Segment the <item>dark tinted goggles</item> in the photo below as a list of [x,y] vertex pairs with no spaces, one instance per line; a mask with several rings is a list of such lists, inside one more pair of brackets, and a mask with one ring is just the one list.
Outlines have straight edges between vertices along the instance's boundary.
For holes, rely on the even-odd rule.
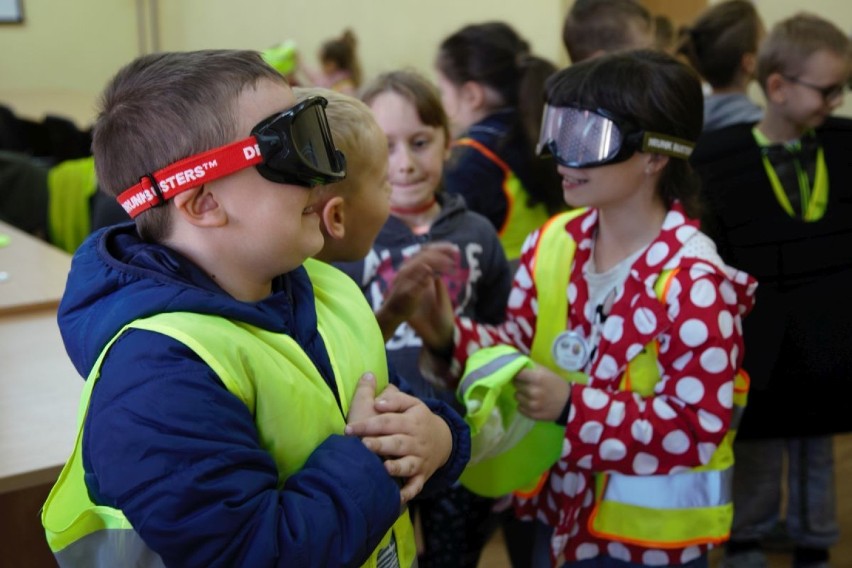
[[262,176],[274,182],[301,185],[310,187],[342,180],[346,173],[344,156],[334,145],[324,109],[328,102],[322,97],[310,97],[288,110],[267,118],[254,127],[251,133],[257,141],[263,160],[257,167]]
[[537,149],[539,155],[552,155],[560,165],[573,168],[589,168],[626,161],[638,150],[645,152],[660,153],[683,159],[687,159],[695,145],[691,142],[671,136],[642,130],[630,122],[619,118],[602,109],[593,110],[576,107],[559,107],[546,105]]
[[131,218],[150,208],[161,204],[183,191],[226,176],[254,165],[263,177],[273,182],[311,187],[316,185],[333,183],[346,178],[345,156],[335,147],[324,110],[327,100],[321,97],[310,97],[284,112],[270,116],[256,125],[248,138],[189,157],[141,178],[139,183],[120,194],[117,199]]

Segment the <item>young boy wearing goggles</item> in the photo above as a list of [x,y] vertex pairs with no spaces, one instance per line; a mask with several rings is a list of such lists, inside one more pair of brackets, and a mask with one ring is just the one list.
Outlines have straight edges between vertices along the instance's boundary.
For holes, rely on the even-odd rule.
[[[708,550],[727,540],[733,512],[730,497],[733,434],[745,400],[747,381],[740,367],[743,354],[740,319],[751,309],[755,280],[721,262],[710,239],[698,230],[697,184],[686,158],[702,127],[702,94],[699,80],[689,68],[664,53],[641,50],[603,56],[568,67],[549,78],[540,149],[555,158],[566,202],[577,209],[556,216],[527,239],[513,287],[505,325],[490,327],[448,317],[446,307],[413,320],[429,348],[432,370],[443,360],[448,379],[457,379],[464,367],[463,391],[474,381],[492,380],[504,364],[510,375],[499,394],[502,419],[515,413],[532,420],[528,433],[485,457],[474,454],[461,482],[488,491],[514,489],[517,515],[542,521],[536,564],[573,567],[708,566]],[[436,284],[437,300],[446,292]]]
[[397,390],[388,369],[381,333],[358,287],[339,271],[310,257],[323,247],[315,185],[340,181],[346,173],[343,157],[333,144],[320,97],[297,103],[285,80],[254,52],[225,50],[144,55],[121,70],[106,89],[92,144],[102,187],[122,202],[136,222],[95,232],[75,254],[58,320],[70,358],[86,380],[77,446],[42,511],[50,548],[62,566],[298,566],[412,564],[416,554],[412,527],[404,504],[426,486],[440,489],[455,479],[467,458],[468,433],[459,416],[442,402],[426,404]]

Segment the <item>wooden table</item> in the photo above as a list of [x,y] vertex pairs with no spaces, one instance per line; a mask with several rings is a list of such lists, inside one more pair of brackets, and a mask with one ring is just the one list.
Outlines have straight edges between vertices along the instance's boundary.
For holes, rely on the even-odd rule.
[[56,312],[70,265],[70,256],[64,252],[0,221],[0,512],[0,566],[40,567],[56,565],[47,548],[37,512],[72,450],[76,433],[76,417],[80,393],[84,382],[72,365],[65,351],[56,320]]
[[0,318],[9,313],[46,308],[55,309],[63,293],[71,258],[67,253],[8,224],[0,221]]
[[40,484],[54,482],[73,446],[76,427],[76,416],[79,397],[84,382],[72,365],[63,346],[56,321],[56,311],[44,309],[0,316],[0,416],[0,494]]

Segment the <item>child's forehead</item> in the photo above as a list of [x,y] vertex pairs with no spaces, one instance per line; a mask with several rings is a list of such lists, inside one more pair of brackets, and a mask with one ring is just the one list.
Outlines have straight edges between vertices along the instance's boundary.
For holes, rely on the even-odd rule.
[[271,116],[289,109],[296,104],[296,99],[291,89],[286,83],[274,81],[267,79],[262,79],[255,85],[249,85],[241,91],[236,102],[236,115],[240,134],[245,134],[251,131],[258,123]]
[[804,75],[826,77],[830,76],[838,81],[848,79],[852,64],[848,58],[832,49],[824,48],[814,52],[803,61],[801,67],[801,74]]

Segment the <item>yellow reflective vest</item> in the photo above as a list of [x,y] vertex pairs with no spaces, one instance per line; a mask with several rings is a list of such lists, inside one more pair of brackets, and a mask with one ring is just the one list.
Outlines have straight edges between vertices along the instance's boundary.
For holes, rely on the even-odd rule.
[[466,146],[474,148],[502,170],[504,176],[502,188],[507,202],[507,210],[505,219],[502,226],[498,228],[498,235],[508,261],[513,261],[520,258],[522,247],[528,235],[543,225],[549,217],[546,207],[540,203],[530,207],[527,203],[528,195],[520,180],[504,161],[482,143],[470,138],[462,138],[454,142],[454,145]]
[[64,161],[51,168],[48,173],[48,230],[51,243],[69,253],[73,253],[91,231],[90,200],[97,190],[97,183],[94,158],[90,157]]
[[[589,526],[590,533],[600,538],[654,548],[681,548],[693,545],[724,542],[728,538],[733,517],[732,490],[733,460],[733,439],[747,399],[748,377],[742,369],[734,378],[734,413],[729,431],[707,464],[674,474],[640,476],[611,473],[595,473],[595,503]],[[501,418],[498,429],[505,440],[487,442],[485,456],[472,452],[471,463],[460,479],[473,492],[494,496],[514,491],[523,496],[532,496],[542,487],[551,467],[559,458],[564,438],[564,428],[553,423],[536,421],[529,427],[519,426],[511,379],[525,365],[517,359],[522,356],[505,345],[480,350],[469,359],[459,389],[459,397],[468,404],[474,399],[472,416],[466,418],[471,425],[473,450],[482,449],[484,443],[473,436],[495,430],[487,426],[495,414]],[[576,245],[564,227],[569,221],[587,210],[573,210],[553,217],[542,229],[537,246],[533,276],[537,289],[566,290]],[[555,363],[551,347],[558,334],[567,328],[568,303],[566,293],[551,293],[538,296],[538,313],[548,315],[537,320],[529,359],[550,369],[572,382],[586,383],[588,378],[584,373],[564,371]],[[649,398],[660,379],[657,363],[658,343],[655,339],[629,362],[619,387]],[[663,302],[674,271],[663,271],[655,285],[657,296]]]
[[[112,343],[128,328],[146,329],[167,335],[187,345],[213,369],[229,391],[246,405],[255,419],[261,444],[273,457],[279,471],[278,488],[282,488],[286,479],[301,468],[315,448],[330,435],[343,433],[346,422],[333,393],[306,353],[290,336],[212,315],[177,312],[160,314],[132,322],[120,331],[102,351],[86,382],[78,414],[78,434],[73,454],[63,469],[42,510],[42,521],[50,548],[61,566],[111,567],[120,566],[157,567],[164,565],[158,555],[147,547],[120,510],[92,503],[88,496],[82,463],[82,432],[91,393],[98,379],[101,364]],[[313,284],[319,331],[326,344],[343,410],[346,414],[360,375],[369,370],[376,375],[378,391],[388,384],[387,366],[381,333],[371,310],[356,286],[332,266],[309,259],[305,264]],[[379,551],[394,545],[402,567],[412,566],[416,559],[414,533],[407,510],[401,515],[364,566],[375,568]],[[301,436],[280,436],[281,432],[299,431]],[[298,412],[280,412],[281,408],[298,409]],[[372,341],[375,349],[363,348]]]

